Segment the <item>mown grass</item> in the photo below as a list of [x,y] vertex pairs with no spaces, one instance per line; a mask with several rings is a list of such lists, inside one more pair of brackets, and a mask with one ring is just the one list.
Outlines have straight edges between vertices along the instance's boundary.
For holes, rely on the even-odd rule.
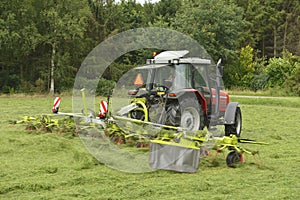
[[[299,146],[300,138],[300,109],[299,105],[300,99],[285,100],[279,99],[257,99],[231,98],[240,102],[243,114],[243,137],[269,142],[268,146],[243,145],[253,150],[258,149],[265,165],[257,165],[252,157],[247,155],[245,163],[236,168],[228,168],[225,163],[225,157],[220,153],[212,164],[202,158],[198,173],[190,174],[158,170],[153,172],[137,174],[121,172],[110,168],[95,159],[88,153],[80,139],[69,134],[38,133],[33,131],[26,131],[22,125],[12,125],[8,121],[19,119],[26,115],[31,115],[50,112],[54,99],[50,97],[20,97],[16,98],[2,97],[0,101],[1,110],[0,145],[0,199],[7,199],[132,199],[300,199],[300,176],[299,172],[300,164]],[[64,111],[71,111],[72,101],[70,97],[64,97],[60,108]]]

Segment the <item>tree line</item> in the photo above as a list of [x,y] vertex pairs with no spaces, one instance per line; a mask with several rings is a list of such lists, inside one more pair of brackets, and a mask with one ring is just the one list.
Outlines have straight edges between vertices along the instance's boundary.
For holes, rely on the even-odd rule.
[[[70,90],[73,86],[76,73],[83,60],[92,49],[102,41],[116,34],[126,30],[142,27],[161,27],[178,31],[191,37],[202,44],[215,61],[221,57],[225,66],[225,87],[230,88],[236,87],[241,89],[260,90],[272,88],[282,90],[289,94],[300,95],[300,4],[298,0],[161,0],[155,3],[148,2],[141,4],[133,0],[120,1],[108,0],[3,0],[0,3],[0,93],[36,93],[61,92]],[[112,64],[99,82],[102,88],[112,87],[122,74],[138,64],[143,64],[146,58],[150,58],[146,51],[142,50],[122,57]]]

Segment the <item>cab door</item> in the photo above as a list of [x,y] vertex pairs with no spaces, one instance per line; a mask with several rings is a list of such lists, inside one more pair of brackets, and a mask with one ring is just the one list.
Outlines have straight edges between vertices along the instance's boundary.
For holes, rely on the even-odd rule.
[[211,110],[209,109],[211,106],[211,91],[208,85],[208,82],[206,74],[206,67],[204,66],[199,65],[195,65],[193,71],[192,76],[192,80],[193,88],[197,90],[202,94],[206,101],[207,105],[208,114],[210,114]]

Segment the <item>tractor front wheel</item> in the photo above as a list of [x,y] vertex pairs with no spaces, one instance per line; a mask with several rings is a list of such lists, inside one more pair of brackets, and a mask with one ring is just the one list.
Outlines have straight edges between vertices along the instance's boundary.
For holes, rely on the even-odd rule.
[[145,119],[145,113],[143,111],[139,110],[134,110],[130,112],[130,116],[131,118],[140,120],[144,121]]

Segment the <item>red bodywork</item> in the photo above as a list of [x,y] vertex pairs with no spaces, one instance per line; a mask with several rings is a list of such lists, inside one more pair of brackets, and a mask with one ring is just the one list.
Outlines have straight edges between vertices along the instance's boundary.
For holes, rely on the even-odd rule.
[[[172,93],[169,93],[169,97],[176,97],[181,95],[179,94],[195,93],[201,105],[203,111],[207,116],[208,114],[209,108],[217,106],[216,105],[216,89],[211,89],[211,92],[210,91],[208,87],[204,87],[206,88],[203,88],[204,92],[208,94],[207,95],[203,95],[199,90],[193,89],[184,89],[177,93],[176,92]],[[222,91],[220,91],[219,111],[224,113],[228,104],[229,104],[229,96],[226,92]],[[212,106],[211,103],[211,101],[212,102]],[[212,101],[211,100],[212,97]]]
[[[221,112],[225,112],[226,108],[230,101],[229,96],[226,92],[222,91],[220,91],[220,95],[219,99],[220,97],[219,105],[219,109]],[[216,103],[216,90],[214,89],[212,89],[212,99],[213,107]]]

